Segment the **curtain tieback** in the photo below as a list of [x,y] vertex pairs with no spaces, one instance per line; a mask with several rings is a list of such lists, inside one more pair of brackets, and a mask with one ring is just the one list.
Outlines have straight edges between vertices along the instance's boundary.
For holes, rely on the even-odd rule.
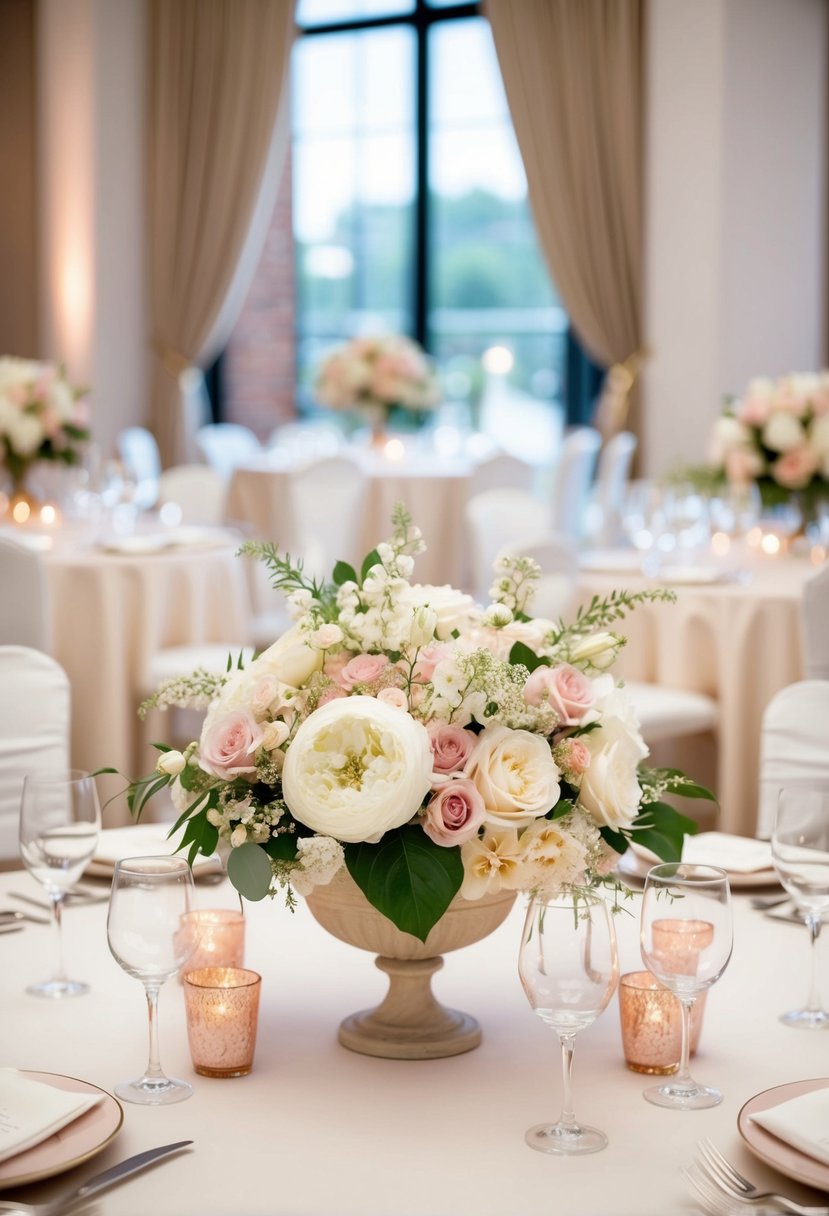
[[608,369],[602,389],[599,407],[599,414],[603,424],[602,428],[608,436],[620,431],[626,422],[630,406],[630,395],[640,370],[650,356],[650,352],[646,347],[642,347],[620,362],[615,363]]
[[157,338],[153,343],[153,348],[163,368],[173,379],[178,380],[182,373],[193,365],[193,361],[180,351],[168,345]]

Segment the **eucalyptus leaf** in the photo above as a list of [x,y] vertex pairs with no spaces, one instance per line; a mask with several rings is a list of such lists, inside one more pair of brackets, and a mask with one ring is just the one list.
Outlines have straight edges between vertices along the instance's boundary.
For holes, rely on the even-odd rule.
[[268,893],[272,877],[272,869],[268,854],[257,844],[246,843],[231,849],[227,864],[227,874],[234,888],[245,898],[252,902],[261,901]]
[[460,887],[463,879],[463,867],[459,849],[444,848],[434,844],[419,826],[407,826],[386,834],[378,844],[350,844],[345,847],[346,865],[351,876],[373,906],[395,924],[398,929],[424,941],[432,928],[442,916]]

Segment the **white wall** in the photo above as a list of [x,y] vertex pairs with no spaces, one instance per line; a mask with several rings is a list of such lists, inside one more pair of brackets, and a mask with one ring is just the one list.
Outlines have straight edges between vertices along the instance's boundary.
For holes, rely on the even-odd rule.
[[40,0],[38,22],[38,100],[41,278],[39,318],[42,356],[64,360],[74,381],[90,386],[94,438],[106,452],[111,450],[114,437],[125,424],[145,421],[148,413],[148,334],[144,214],[145,14],[144,0]]
[[826,360],[823,286],[826,266],[827,4],[820,0],[650,0],[646,196],[647,217],[645,331],[652,358],[643,377],[643,440],[645,472],[658,473],[678,464],[705,460],[709,430],[726,394],[740,391],[751,376],[818,369]]

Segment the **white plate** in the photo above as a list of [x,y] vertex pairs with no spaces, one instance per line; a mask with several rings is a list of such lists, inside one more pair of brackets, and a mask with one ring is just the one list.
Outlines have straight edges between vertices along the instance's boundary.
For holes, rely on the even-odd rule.
[[749,1149],[761,1160],[788,1177],[823,1191],[829,1192],[829,1166],[804,1153],[774,1135],[751,1119],[751,1115],[778,1105],[806,1093],[829,1087],[829,1077],[801,1081],[777,1086],[762,1092],[745,1103],[738,1115],[737,1125],[739,1132]]
[[[178,837],[168,838],[169,824],[138,824],[122,828],[104,829],[100,834],[96,853],[86,867],[85,874],[91,877],[112,878],[117,861],[128,857],[172,855],[175,851]],[[194,876],[214,872],[222,872],[222,862],[217,856],[207,857],[198,854],[193,864]],[[179,856],[187,856],[183,851]]]
[[708,566],[664,566],[659,569],[656,578],[659,582],[672,585],[709,585],[731,581],[735,577],[733,572],[716,567]]
[[638,551],[621,549],[615,550],[603,550],[587,551],[579,555],[579,566],[584,571],[600,573],[641,573],[641,555]]
[[[661,859],[649,851],[632,844],[624,855],[623,854],[616,868],[618,873],[624,878],[631,878],[643,881],[652,867],[661,863]],[[779,881],[776,872],[772,869],[747,873],[727,871],[731,888],[737,890],[778,885]]]
[[103,1100],[47,1139],[32,1147],[0,1163],[0,1190],[48,1178],[72,1168],[88,1160],[106,1147],[120,1130],[124,1116],[120,1103],[106,1091],[91,1083],[58,1074],[20,1070],[23,1074],[33,1080],[46,1083],[58,1089],[87,1093],[104,1093]]

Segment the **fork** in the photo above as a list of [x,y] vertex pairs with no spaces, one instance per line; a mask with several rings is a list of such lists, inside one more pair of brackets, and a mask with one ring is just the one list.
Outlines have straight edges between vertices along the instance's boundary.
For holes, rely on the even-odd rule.
[[[741,1206],[761,1207],[765,1206],[792,1213],[796,1216],[829,1216],[829,1208],[801,1205],[778,1193],[761,1191],[735,1169],[710,1140],[704,1139],[697,1143],[700,1155],[695,1161],[696,1173],[685,1171],[685,1176],[698,1195],[703,1191],[710,1203],[715,1205],[719,1198],[721,1205],[718,1210],[723,1213]],[[721,1206],[723,1201],[730,1201],[730,1208]]]

